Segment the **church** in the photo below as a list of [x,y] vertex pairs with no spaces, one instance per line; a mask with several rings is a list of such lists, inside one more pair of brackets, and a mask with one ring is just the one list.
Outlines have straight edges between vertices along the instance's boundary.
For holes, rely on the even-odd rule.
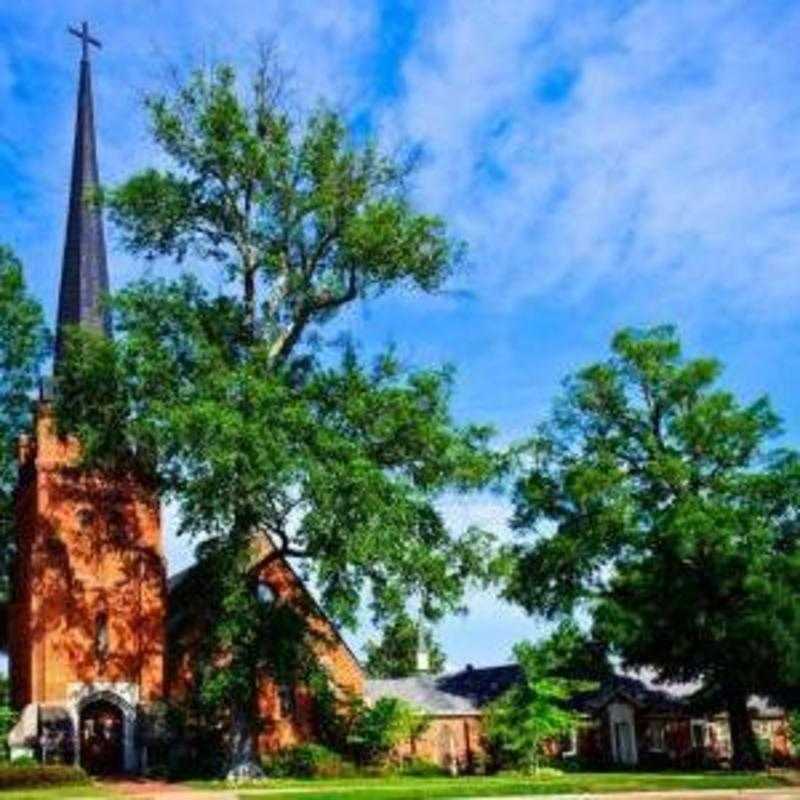
[[[136,478],[90,474],[78,469],[79,443],[57,435],[48,382],[44,382],[35,408],[33,430],[19,441],[16,498],[16,552],[6,617],[12,705],[21,715],[8,740],[13,757],[28,756],[79,764],[92,774],[134,773],[147,769],[149,743],[145,722],[149,710],[166,701],[179,701],[191,680],[190,650],[178,652],[176,630],[180,630],[181,594],[192,590],[192,569],[169,580],[162,544],[161,514],[158,502]],[[86,200],[100,186],[91,77],[90,48],[99,45],[84,26],[71,30],[82,42],[67,223],[57,313],[55,367],[63,353],[63,335],[66,325],[90,326],[111,336],[111,323],[102,306],[109,282],[102,212]],[[321,611],[287,561],[272,561],[259,578],[265,594],[302,608],[313,631],[317,654],[340,692],[361,695],[364,678],[358,660]],[[263,724],[258,749],[274,749],[309,739],[314,734],[310,700],[300,687],[264,684],[259,693]]]

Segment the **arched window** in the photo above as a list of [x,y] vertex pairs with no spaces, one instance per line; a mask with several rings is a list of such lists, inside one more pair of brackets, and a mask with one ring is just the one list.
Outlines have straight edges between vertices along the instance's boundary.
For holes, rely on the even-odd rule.
[[267,582],[260,580],[256,587],[256,597],[261,604],[265,606],[271,606],[277,598],[275,591]]
[[78,510],[76,515],[78,523],[81,529],[85,530],[91,527],[94,521],[95,516],[93,510],[84,506]]
[[287,720],[294,718],[296,709],[294,686],[286,684],[280,684],[277,688],[278,702],[280,717]]
[[96,658],[102,668],[108,656],[109,646],[108,614],[104,611],[101,611],[95,616],[94,648]]
[[114,544],[119,545],[127,544],[128,538],[128,530],[127,521],[123,513],[117,510],[113,510],[108,514],[107,521],[107,528],[109,541]]

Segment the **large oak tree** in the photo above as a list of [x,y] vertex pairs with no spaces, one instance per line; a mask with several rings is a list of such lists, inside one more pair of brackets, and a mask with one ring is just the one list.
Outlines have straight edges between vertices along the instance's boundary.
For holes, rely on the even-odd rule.
[[762,765],[746,706],[752,692],[769,693],[796,681],[800,646],[800,526],[800,461],[795,451],[768,449],[768,444],[780,431],[779,419],[765,397],[745,406],[716,383],[722,367],[713,359],[684,360],[675,330],[659,328],[638,333],[624,330],[614,338],[611,358],[572,375],[551,419],[530,442],[525,459],[526,469],[516,488],[514,526],[532,539],[516,548],[517,563],[507,592],[530,610],[556,617],[583,605],[593,615],[595,635],[609,643],[628,667],[653,667],[664,681],[702,681],[720,693],[730,716],[734,765],[748,768]]
[[[132,254],[177,260],[184,268],[179,279],[149,278],[125,288],[115,300],[115,341],[74,330],[58,386],[58,411],[62,426],[80,436],[88,465],[141,470],[161,495],[180,504],[182,533],[214,538],[218,545],[204,550],[241,567],[245,581],[264,565],[247,559],[247,552],[262,552],[264,559],[291,558],[318,588],[322,605],[339,623],[354,624],[360,607],[369,602],[375,621],[394,619],[414,597],[430,619],[459,606],[468,579],[485,577],[490,541],[479,531],[451,531],[436,506],[441,493],[484,487],[497,468],[486,427],[456,424],[448,408],[453,375],[449,369],[407,370],[390,351],[366,365],[351,346],[325,348],[321,331],[347,305],[392,290],[432,291],[441,286],[459,263],[460,245],[449,238],[441,218],[418,212],[407,198],[406,167],[371,144],[355,141],[338,114],[323,109],[294,122],[277,101],[270,67],[258,71],[252,93],[239,90],[233,71],[224,67],[196,74],[174,94],[149,98],[153,134],[168,166],[145,170],[105,195],[113,220]],[[225,645],[232,659],[223,699],[215,682],[215,701],[230,713],[238,732],[234,765],[250,761],[249,743],[257,726],[253,673],[262,665],[240,646],[252,616],[227,579],[218,588],[232,597],[210,640]]]

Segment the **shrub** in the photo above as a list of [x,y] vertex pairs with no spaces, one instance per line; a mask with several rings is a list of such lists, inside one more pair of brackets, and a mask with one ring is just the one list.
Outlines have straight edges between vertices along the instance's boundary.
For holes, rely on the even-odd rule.
[[396,698],[382,697],[372,706],[362,704],[354,710],[352,725],[348,742],[358,763],[363,764],[375,764],[383,761],[399,743],[420,735],[428,725],[428,720],[408,703]]
[[412,758],[403,762],[398,771],[400,775],[419,777],[431,777],[440,776],[446,774],[444,769],[440,765],[435,762],[420,758]]
[[338,754],[321,745],[309,743],[285,749],[276,753],[265,755],[262,759],[262,767],[266,775],[273,777],[314,778],[321,777],[342,777],[352,770]]
[[87,784],[89,780],[87,774],[77,767],[33,764],[25,763],[20,765],[16,762],[9,763],[0,765],[0,790]]

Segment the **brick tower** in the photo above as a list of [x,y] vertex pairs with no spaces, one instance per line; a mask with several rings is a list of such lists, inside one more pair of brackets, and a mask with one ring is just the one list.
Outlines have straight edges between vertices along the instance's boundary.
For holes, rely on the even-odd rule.
[[[23,715],[10,737],[12,752],[77,762],[94,772],[135,771],[144,765],[143,737],[137,727],[147,706],[163,697],[165,578],[158,501],[132,476],[90,475],[78,469],[79,443],[57,436],[47,390],[36,407],[34,430],[20,441],[17,498],[17,550],[9,617],[9,652],[13,702]],[[66,325],[88,325],[110,336],[110,321],[101,304],[109,286],[101,212],[86,199],[99,184],[89,54],[90,45],[100,47],[85,25],[71,32],[81,39],[82,47],[69,205],[57,319],[56,365],[63,354],[63,333]]]

